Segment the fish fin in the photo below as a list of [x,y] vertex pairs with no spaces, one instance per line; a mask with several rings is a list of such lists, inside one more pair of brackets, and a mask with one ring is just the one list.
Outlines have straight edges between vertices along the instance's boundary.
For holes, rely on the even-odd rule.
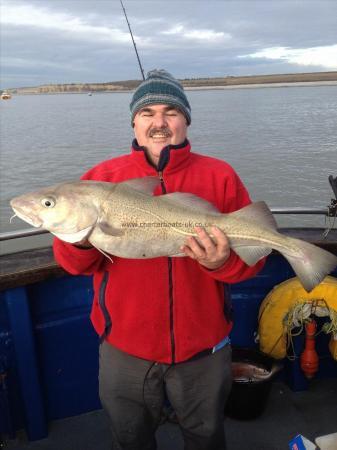
[[265,202],[261,201],[260,202],[256,202],[249,205],[237,211],[230,213],[230,216],[240,219],[244,219],[245,221],[252,222],[269,229],[276,230],[278,226],[276,221],[269,208]]
[[106,253],[100,248],[95,245],[91,242],[89,241],[93,247],[94,247],[108,259],[109,259],[111,263],[113,263],[113,259]]
[[119,237],[124,235],[125,233],[123,230],[116,228],[110,225],[109,223],[105,222],[99,222],[97,225],[98,228],[104,233],[108,235],[113,236]]
[[52,235],[53,234],[61,240],[70,243],[74,243],[79,242],[86,238],[91,231],[92,230],[92,226],[86,228],[75,233],[60,233],[51,231]]
[[296,251],[289,253],[282,252],[283,256],[287,259],[300,281],[306,291],[309,292],[313,290],[315,286],[319,284],[337,265],[337,257],[331,253],[321,248],[307,242],[298,239],[288,238],[292,240],[292,245],[297,247]]
[[158,185],[160,182],[159,178],[155,177],[152,177],[148,176],[150,177],[137,178],[131,179],[120,183],[140,192],[150,195],[152,195],[154,190]]
[[252,266],[256,264],[259,260],[271,253],[272,249],[268,247],[264,247],[251,245],[245,245],[232,245],[232,248],[234,251],[247,265]]
[[214,213],[221,214],[219,210],[211,203],[193,194],[188,193],[174,192],[176,193],[165,194],[167,195],[160,196],[160,200],[166,202],[170,203],[174,205],[179,204],[187,208],[196,210],[197,212]]

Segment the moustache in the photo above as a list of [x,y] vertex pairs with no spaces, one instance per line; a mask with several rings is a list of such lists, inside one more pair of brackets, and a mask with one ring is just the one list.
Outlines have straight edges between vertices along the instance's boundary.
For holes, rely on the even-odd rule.
[[172,134],[169,128],[165,127],[161,128],[154,128],[150,130],[149,135],[151,137],[152,137],[156,134],[161,133],[159,134],[163,134],[167,137],[171,137],[172,135]]

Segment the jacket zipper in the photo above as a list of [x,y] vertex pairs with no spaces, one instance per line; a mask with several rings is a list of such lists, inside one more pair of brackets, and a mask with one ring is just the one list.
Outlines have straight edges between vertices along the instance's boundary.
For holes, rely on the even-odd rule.
[[[172,264],[172,258],[168,256],[168,270],[169,292],[169,296],[170,328],[171,351],[172,359],[172,364],[176,363],[175,362],[175,346],[174,327],[173,304],[173,287]],[[160,181],[163,195],[167,193],[166,188],[163,177],[163,171],[159,171],[158,174]]]
[[105,271],[99,290],[99,295],[98,302],[99,300],[99,305],[103,314],[105,322],[105,326],[104,331],[100,337],[100,342],[103,342],[106,337],[107,337],[111,330],[112,324],[111,318],[106,306],[105,301],[105,296],[109,275],[108,271]]

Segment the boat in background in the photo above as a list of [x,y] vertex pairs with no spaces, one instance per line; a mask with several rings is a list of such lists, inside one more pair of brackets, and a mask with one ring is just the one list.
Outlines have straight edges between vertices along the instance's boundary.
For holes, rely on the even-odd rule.
[[12,98],[11,94],[5,91],[4,90],[1,94],[1,99],[4,100],[8,100]]

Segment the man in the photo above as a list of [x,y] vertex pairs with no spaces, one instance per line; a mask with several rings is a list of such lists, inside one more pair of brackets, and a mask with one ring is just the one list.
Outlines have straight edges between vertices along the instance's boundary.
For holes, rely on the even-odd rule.
[[[260,262],[254,267],[249,267],[230,249],[225,234],[216,227],[212,227],[212,238],[200,226],[196,231],[198,238],[190,237],[181,249],[187,257],[137,260],[113,257],[113,263],[87,242],[72,245],[56,240],[54,245],[55,257],[66,270],[74,274],[94,274],[94,299],[91,318],[97,333],[101,336],[99,381],[101,402],[110,419],[113,437],[114,449],[153,450],[156,446],[154,434],[159,423],[165,394],[173,407],[182,430],[186,450],[225,450],[224,420],[224,407],[231,385],[231,352],[228,335],[232,325],[225,313],[226,307],[224,283],[234,283],[255,275],[264,263]],[[163,70],[153,70],[134,93],[130,106],[131,120],[135,135],[131,154],[105,161],[87,172],[82,179],[118,182],[133,178],[156,176],[161,180],[153,195],[160,195],[176,191],[193,193],[212,203],[222,212],[232,212],[250,203],[249,195],[236,173],[227,163],[205,156],[192,153],[186,131],[191,121],[191,109],[182,87],[170,74]]]

